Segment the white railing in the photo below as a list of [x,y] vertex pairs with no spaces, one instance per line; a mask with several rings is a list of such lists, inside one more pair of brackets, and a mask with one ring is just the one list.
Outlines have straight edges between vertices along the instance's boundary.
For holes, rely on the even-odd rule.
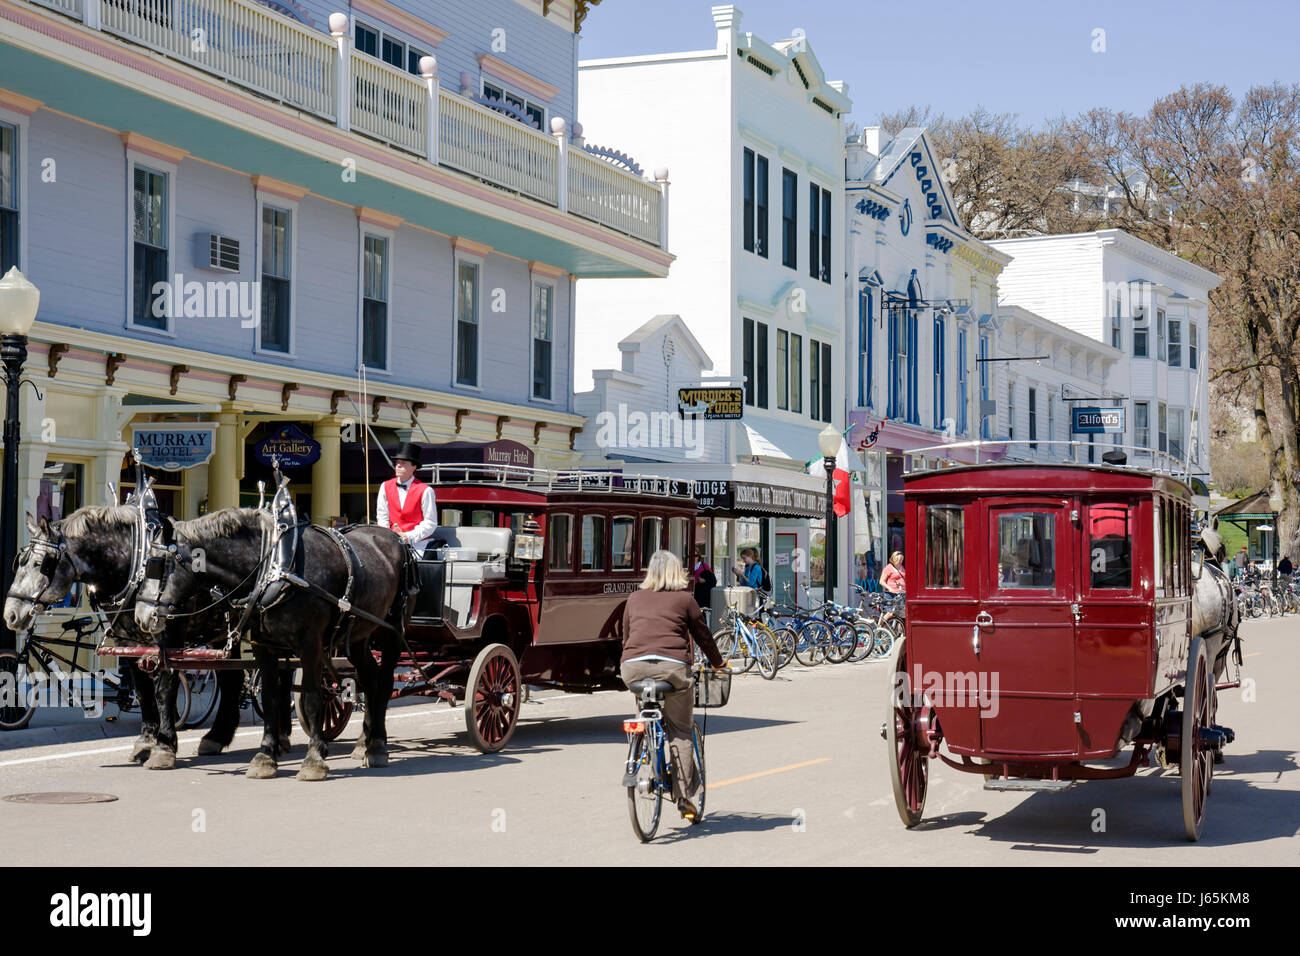
[[439,115],[440,121],[439,163],[552,205],[558,205],[557,181],[558,146],[554,139],[527,127],[492,110],[445,91],[440,91]]
[[335,119],[337,52],[329,37],[301,26],[261,6],[235,0],[101,0],[101,28],[194,65],[287,104],[300,107],[327,119]]
[[[1038,464],[1056,465],[1109,466],[1102,458],[1102,454],[1116,450],[1124,452],[1127,460],[1120,466],[1162,474],[1188,482],[1191,476],[1188,464],[1185,460],[1162,451],[1134,445],[1096,444],[1081,440],[978,439],[953,442],[905,450],[904,474],[917,470],[928,470],[928,462],[920,467],[913,467],[917,458],[955,460],[951,452],[974,449],[976,464],[1001,463],[1032,466]],[[1094,451],[1097,462],[1086,461],[1090,446]],[[1029,453],[1022,457],[1011,451],[1012,445]],[[1000,457],[994,457],[999,449],[1004,453]]]
[[429,94],[423,82],[414,76],[373,58],[353,51],[351,55],[351,71],[352,81],[351,124],[353,128],[421,156],[425,154],[427,143]]
[[70,15],[79,20],[84,19],[83,0],[31,0],[37,4]]
[[617,230],[655,244],[659,243],[662,194],[655,185],[574,148],[568,155],[568,195],[569,211]]

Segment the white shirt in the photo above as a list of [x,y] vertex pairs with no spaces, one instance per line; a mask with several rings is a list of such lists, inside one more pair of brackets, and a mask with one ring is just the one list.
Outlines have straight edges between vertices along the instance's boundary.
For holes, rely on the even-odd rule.
[[[421,501],[422,520],[411,531],[399,532],[421,556],[437,528],[437,513],[435,495],[432,487],[426,485]],[[393,527],[390,520],[387,496],[382,484],[378,494],[376,510],[376,524],[388,528]],[[398,482],[396,489],[400,507],[405,505],[410,482],[405,485]]]

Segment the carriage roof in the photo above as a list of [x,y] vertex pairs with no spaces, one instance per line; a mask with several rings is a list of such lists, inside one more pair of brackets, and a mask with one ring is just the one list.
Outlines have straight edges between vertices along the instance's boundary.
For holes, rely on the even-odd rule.
[[1162,493],[1189,500],[1192,494],[1190,487],[1181,480],[1161,472],[1124,466],[1064,463],[997,462],[987,464],[958,466],[918,471],[904,476],[904,495],[969,493],[1002,495],[1056,493]]
[[544,509],[549,505],[576,503],[598,504],[605,501],[628,505],[649,505],[694,511],[696,507],[692,483],[684,480],[648,475],[630,475],[612,471],[573,470],[550,470],[500,464],[457,464],[425,465],[428,482],[438,489],[440,501],[452,502],[521,505]]

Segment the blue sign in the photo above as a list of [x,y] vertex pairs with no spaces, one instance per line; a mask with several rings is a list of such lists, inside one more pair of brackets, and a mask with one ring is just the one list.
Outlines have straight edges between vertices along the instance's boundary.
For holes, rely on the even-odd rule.
[[1079,407],[1072,408],[1072,432],[1083,434],[1123,433],[1125,429],[1124,407]]
[[255,456],[262,463],[269,467],[273,466],[272,457],[278,457],[281,468],[291,469],[313,464],[320,458],[321,446],[292,423],[277,428],[270,436],[258,443],[255,449]]
[[206,463],[213,455],[216,423],[187,423],[179,425],[145,425],[133,427],[133,446],[139,451],[142,461],[146,466],[167,471],[178,471]]

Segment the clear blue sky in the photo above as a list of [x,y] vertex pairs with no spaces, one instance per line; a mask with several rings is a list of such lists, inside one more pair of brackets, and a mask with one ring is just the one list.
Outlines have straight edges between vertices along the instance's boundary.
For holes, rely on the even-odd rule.
[[[1143,113],[1157,97],[1199,81],[1226,85],[1238,97],[1251,86],[1275,81],[1300,83],[1300,0],[1181,0],[984,0],[881,3],[877,0],[750,0],[736,4],[743,13],[741,29],[772,43],[801,27],[829,79],[847,81],[854,106],[851,118],[865,124],[910,105],[927,106],[953,117],[981,105],[992,111],[1017,113],[1027,124],[1097,106]],[[591,10],[580,34],[579,56],[588,59],[713,48],[716,36],[710,12],[712,0],[607,0]],[[1105,29],[1105,52],[1093,52],[1093,30]]]

